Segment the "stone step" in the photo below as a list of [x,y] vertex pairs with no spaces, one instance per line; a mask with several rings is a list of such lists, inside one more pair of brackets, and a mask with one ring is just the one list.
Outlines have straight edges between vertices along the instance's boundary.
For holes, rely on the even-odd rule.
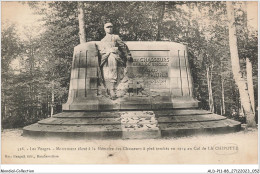
[[211,114],[211,112],[209,111],[197,109],[174,109],[170,110],[164,110],[154,111],[154,112],[156,116],[156,117],[165,116],[179,116],[192,115],[196,115]]
[[226,119],[226,117],[215,114],[207,114],[203,115],[188,115],[171,116],[162,116],[157,118],[159,123],[176,123],[199,122],[204,122],[211,121],[222,120]]
[[42,120],[38,122],[39,124],[52,125],[111,125],[130,124],[149,124],[153,122],[155,120],[151,118],[153,117],[147,117],[137,118],[129,117],[128,119],[116,118],[50,118]]
[[128,112],[137,113],[141,113],[145,114],[143,116],[139,114],[140,117],[147,117],[148,114],[153,115],[153,113],[154,113],[156,117],[167,116],[177,116],[196,115],[211,114],[211,112],[203,110],[197,109],[166,109],[168,110],[163,109],[165,110],[161,110],[151,111],[152,110],[146,111],[121,111],[93,112],[74,112],[68,111],[70,112],[64,112],[53,115],[54,118],[116,118],[121,117],[121,114],[124,113]]
[[94,139],[121,138],[122,136],[122,132],[121,125],[73,125],[75,126],[68,125],[70,126],[64,125],[47,125],[35,123],[29,126],[24,127],[23,130],[23,135],[25,136],[29,135],[30,136],[53,136],[73,138],[79,138]]
[[96,139],[114,138],[129,139],[139,139],[167,137],[187,136],[188,135],[204,133],[223,133],[239,131],[241,128],[241,123],[216,114],[213,114],[207,111],[189,109],[187,110],[171,110],[149,111],[139,111],[101,112],[97,113],[85,112],[65,112],[60,114],[56,114],[54,117],[39,121],[38,123],[25,127],[23,130],[23,135],[47,136],[83,137],[89,139],[95,138]]
[[[126,113],[131,111],[108,111],[110,112],[64,112],[53,115],[54,118],[120,118],[122,114]],[[140,118],[141,117],[146,117],[150,115],[153,115],[153,111],[132,111],[130,112],[134,114],[138,114]]]
[[193,101],[189,101],[191,102],[175,103],[173,101],[172,106],[172,108],[179,109],[194,108],[198,108],[198,102]]
[[121,119],[119,118],[47,118],[49,119],[45,119],[38,122],[40,124],[58,125],[110,125],[121,124]]
[[[38,122],[39,124],[60,125],[102,125],[129,124],[148,124],[154,122],[155,122],[155,117],[151,115],[144,112],[139,112],[139,114],[138,115],[132,114],[124,115],[124,117],[109,118],[100,117],[102,118],[94,117],[84,117],[78,118],[80,117],[73,118],[69,117],[65,118],[61,117],[61,118],[57,117],[45,119]],[[157,117],[158,122],[161,123],[177,123],[196,122],[203,122],[210,121],[223,120],[227,118],[216,114],[206,114],[204,115],[189,115],[169,116],[165,116]],[[123,113],[120,114],[123,115]]]
[[223,120],[213,121],[204,122],[186,123],[159,123],[159,129],[160,127],[162,137],[169,137],[173,136],[175,137],[182,136],[186,136],[196,134],[215,133],[226,133],[239,131],[241,128],[241,123],[233,120],[227,119]]
[[53,115],[54,118],[115,118],[120,117],[120,113],[118,112],[73,112],[69,111],[71,112],[64,112]]

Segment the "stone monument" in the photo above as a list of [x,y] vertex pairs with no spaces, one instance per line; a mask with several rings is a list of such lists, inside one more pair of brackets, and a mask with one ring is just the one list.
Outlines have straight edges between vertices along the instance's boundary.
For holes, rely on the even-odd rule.
[[[23,135],[41,135],[76,136],[88,138],[158,138],[166,136],[180,136],[198,133],[214,133],[235,131],[239,131],[241,127],[240,123],[198,108],[198,102],[193,96],[193,85],[187,53],[187,46],[175,42],[157,41],[132,41],[122,42],[118,35],[108,35],[101,41],[95,41],[77,45],[74,50],[68,100],[62,107],[63,112],[55,115],[51,118],[40,121],[23,129]],[[107,24],[110,28],[112,24]]]

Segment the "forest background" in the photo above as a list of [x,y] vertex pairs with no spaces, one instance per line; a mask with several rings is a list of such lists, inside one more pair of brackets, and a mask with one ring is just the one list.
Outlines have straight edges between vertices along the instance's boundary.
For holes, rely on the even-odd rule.
[[[90,2],[81,2],[80,7],[78,2],[50,2],[2,2],[1,41],[1,114],[2,128],[13,128],[22,127],[53,115],[62,111],[61,105],[67,100],[70,77],[70,73],[74,47],[80,43],[79,30],[79,8],[83,9],[86,41],[101,40],[105,35],[103,28],[104,23],[110,21],[116,26],[115,33],[119,34],[123,41],[171,41],[188,45],[188,57],[194,84],[194,97],[201,102],[200,107],[245,123],[247,120],[245,107],[241,101],[241,94],[232,70],[232,57],[230,53],[230,35],[229,28],[230,20],[228,14],[226,2],[219,1],[215,2],[162,1],[158,2],[154,1],[118,2],[114,1]],[[254,115],[254,119],[257,123],[258,89],[258,38],[257,17],[252,17],[252,13],[257,15],[257,2],[240,2],[233,2],[235,22],[231,25],[235,25],[240,71],[241,81],[245,84],[247,93],[250,99],[251,110]],[[8,19],[10,16],[21,15],[19,9],[23,7],[33,13],[29,17],[34,25],[25,25],[21,28],[22,21],[14,22]],[[252,6],[256,6],[256,12],[252,10]]]

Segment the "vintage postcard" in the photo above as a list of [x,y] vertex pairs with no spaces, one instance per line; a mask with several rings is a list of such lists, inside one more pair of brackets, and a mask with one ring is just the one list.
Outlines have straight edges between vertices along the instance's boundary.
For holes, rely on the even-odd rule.
[[[258,1],[252,1],[91,1],[1,1],[1,164],[8,164],[215,164],[258,164],[258,14]],[[259,169],[244,169],[246,173],[258,173]],[[205,172],[212,173],[217,172],[208,168]],[[226,170],[220,172],[235,172]]]

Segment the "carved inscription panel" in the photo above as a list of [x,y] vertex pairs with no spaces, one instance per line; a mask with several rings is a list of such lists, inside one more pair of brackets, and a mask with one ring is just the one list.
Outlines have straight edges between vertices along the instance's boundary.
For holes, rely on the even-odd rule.
[[[167,50],[155,51],[157,50],[132,50],[131,53],[133,57],[133,62],[128,64],[127,69],[127,73],[129,80],[130,78],[130,83],[137,84],[139,88],[147,93],[151,96],[156,95],[163,95],[163,94],[170,96],[170,81],[169,77],[170,61],[171,57],[170,59],[169,51]],[[163,91],[166,91],[166,93],[163,93]],[[159,92],[161,91],[162,93]]]

